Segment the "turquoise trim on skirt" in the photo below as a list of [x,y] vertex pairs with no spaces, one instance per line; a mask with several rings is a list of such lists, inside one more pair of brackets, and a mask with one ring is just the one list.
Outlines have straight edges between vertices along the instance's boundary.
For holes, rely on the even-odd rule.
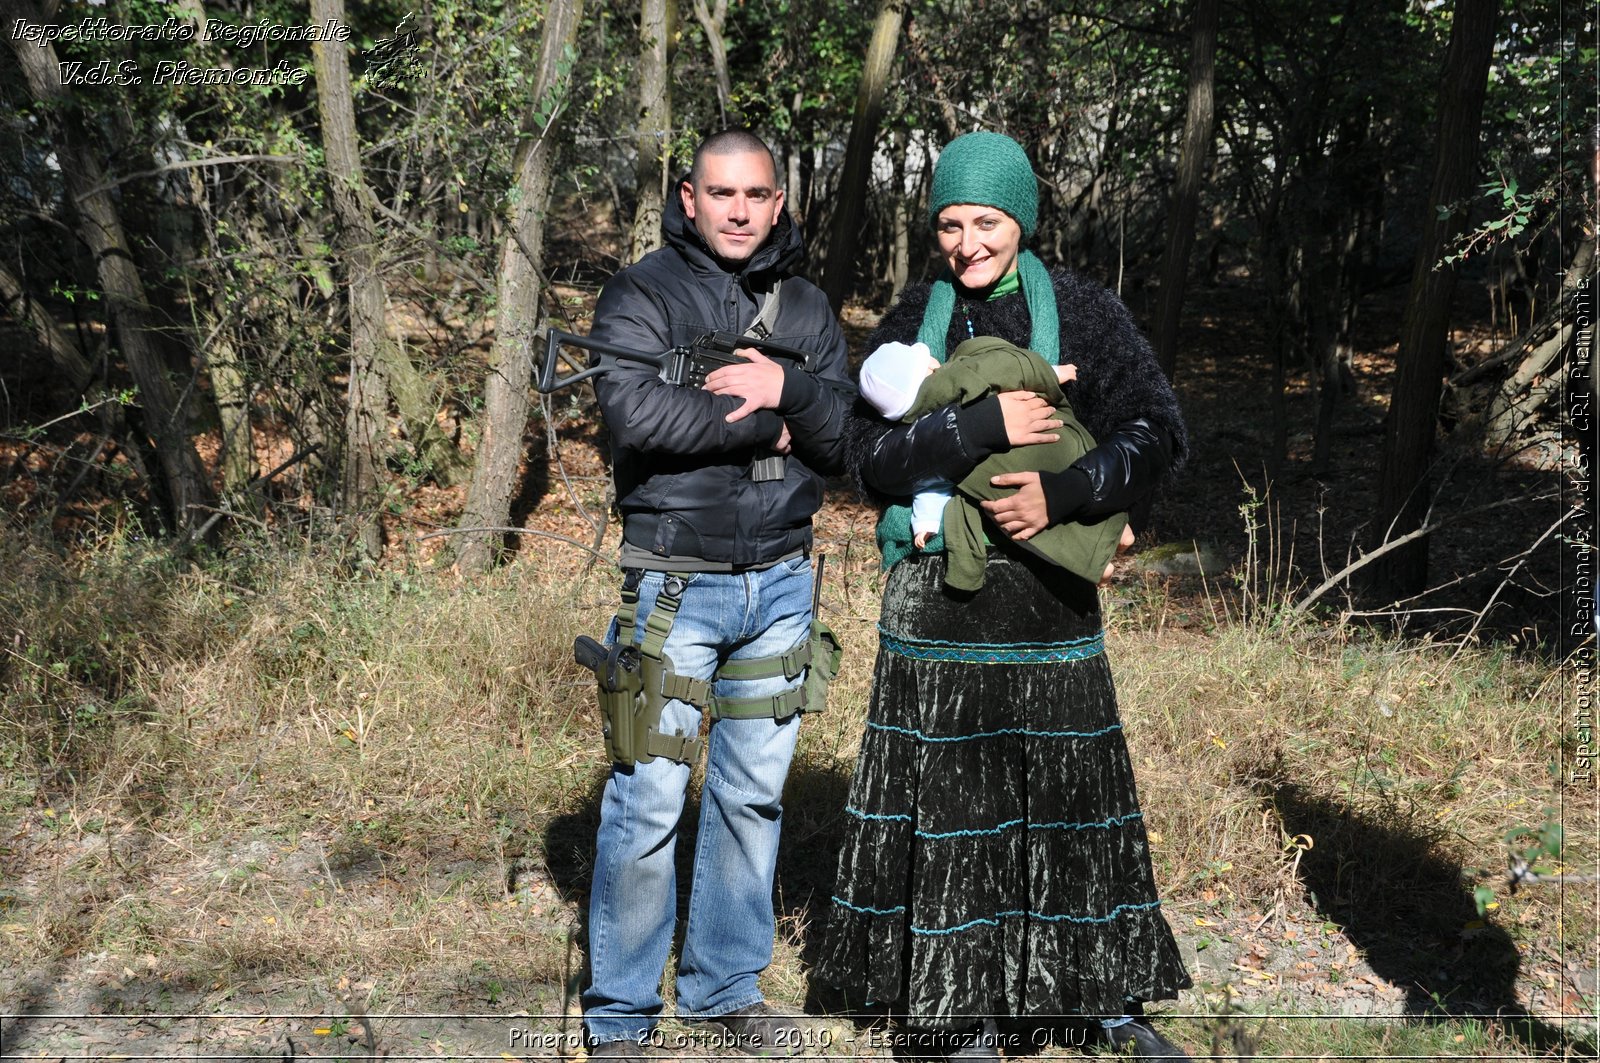
[[982,587],[975,595],[951,595],[943,586],[945,555],[915,555],[894,566],[887,579],[869,717],[846,809],[845,834],[815,977],[844,990],[851,1005],[886,1004],[919,1025],[955,1027],[978,1015],[1033,1017],[1121,1015],[1129,1001],[1168,999],[1190,984],[1154,884],[1145,828],[1106,656],[1095,588],[1061,571],[991,550]]
[[1049,664],[1083,659],[1102,653],[1104,648],[1103,631],[1087,637],[1056,642],[1001,644],[982,642],[955,642],[907,637],[893,634],[879,623],[880,650],[919,660],[936,660],[980,664]]

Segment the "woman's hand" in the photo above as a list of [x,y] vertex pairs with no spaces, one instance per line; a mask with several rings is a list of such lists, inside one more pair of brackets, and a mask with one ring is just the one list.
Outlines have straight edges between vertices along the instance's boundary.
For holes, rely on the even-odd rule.
[[1017,493],[1001,499],[984,501],[979,504],[1000,529],[1015,541],[1025,541],[1049,526],[1046,501],[1037,471],[1004,473],[990,478],[991,485],[999,487],[1018,487]]
[[1054,408],[1044,399],[1034,393],[1025,391],[1006,391],[998,395],[1009,442],[1012,446],[1057,442],[1060,436],[1049,433],[1062,426],[1062,421],[1056,418]]

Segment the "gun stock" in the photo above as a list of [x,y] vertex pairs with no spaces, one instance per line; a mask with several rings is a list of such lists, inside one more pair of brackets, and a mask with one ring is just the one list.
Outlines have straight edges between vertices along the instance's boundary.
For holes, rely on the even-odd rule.
[[[614,369],[619,362],[632,362],[655,368],[664,381],[675,384],[702,387],[707,375],[722,366],[744,361],[732,353],[743,348],[755,348],[771,359],[793,361],[803,368],[808,364],[809,356],[806,352],[767,340],[721,331],[704,332],[691,343],[670,348],[664,352],[647,353],[552,328],[546,335],[544,358],[540,365],[536,386],[541,393],[548,394],[571,386]],[[577,348],[595,355],[594,364],[578,364],[563,348]],[[563,363],[572,371],[561,374]]]
[[[613,369],[619,360],[636,362],[654,367],[659,371],[670,364],[677,350],[649,354],[560,330],[550,329],[546,335],[545,354],[536,383],[537,390],[546,394],[569,387]],[[561,363],[564,359],[569,367],[576,368],[576,363],[562,352],[564,347],[573,347],[598,355],[597,363],[560,376]]]

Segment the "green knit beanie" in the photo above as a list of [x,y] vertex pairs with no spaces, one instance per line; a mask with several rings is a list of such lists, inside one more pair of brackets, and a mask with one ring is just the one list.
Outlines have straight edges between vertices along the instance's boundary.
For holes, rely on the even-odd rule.
[[[1027,155],[1018,143],[1006,135],[988,132],[973,132],[957,138],[944,147],[935,165],[929,211],[930,227],[936,227],[939,211],[952,204],[974,204],[999,208],[1018,223],[1023,243],[1030,239],[1036,228],[1038,212],[1038,186]],[[1030,347],[1052,365],[1059,362],[1059,322],[1053,284],[1048,271],[1031,251],[1022,250],[1017,260],[1021,288],[1032,319]],[[917,338],[928,345],[935,360],[944,363],[946,335],[956,303],[956,294],[948,268],[932,284]]]
[[945,146],[935,165],[929,208],[929,225],[935,227],[940,210],[954,204],[973,204],[996,207],[1014,219],[1020,225],[1023,241],[1030,240],[1035,230],[1038,214],[1038,186],[1027,155],[1016,141],[1002,134],[979,131],[958,137]]

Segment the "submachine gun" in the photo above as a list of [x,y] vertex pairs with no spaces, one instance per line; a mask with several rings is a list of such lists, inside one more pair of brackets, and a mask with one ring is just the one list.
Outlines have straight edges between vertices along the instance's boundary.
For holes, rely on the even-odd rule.
[[[793,362],[800,368],[808,368],[811,355],[807,352],[765,339],[727,331],[709,330],[699,334],[690,341],[657,353],[648,353],[551,328],[546,337],[546,350],[536,385],[541,393],[551,393],[616,368],[619,361],[628,361],[657,367],[661,380],[678,385],[701,387],[710,373],[723,366],[742,363],[746,360],[733,354],[739,349],[753,348],[769,358]],[[564,351],[567,346],[588,351],[593,356],[581,365]],[[561,375],[561,362],[574,371]]]
[[[725,331],[709,330],[699,334],[690,341],[657,353],[648,353],[551,328],[547,334],[545,354],[535,387],[542,393],[552,393],[617,368],[619,362],[632,362],[655,367],[662,381],[681,386],[702,388],[708,375],[721,367],[746,362],[733,352],[751,347],[773,360],[790,362],[802,369],[809,367],[810,353],[758,337]],[[752,481],[783,479],[785,472],[784,456],[774,454],[757,458],[750,468]],[[581,366],[564,348],[584,349],[591,355]],[[569,371],[562,376],[562,362]]]

